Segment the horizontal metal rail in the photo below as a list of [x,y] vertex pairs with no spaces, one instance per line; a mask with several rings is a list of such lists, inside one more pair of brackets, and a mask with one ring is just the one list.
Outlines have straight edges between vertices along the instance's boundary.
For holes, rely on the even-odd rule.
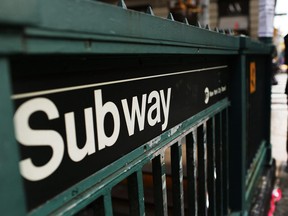
[[[222,110],[226,110],[229,105],[229,101],[226,99],[212,106],[180,124],[144,145],[115,162],[108,167],[101,170],[94,175],[84,180],[78,184],[67,190],[41,207],[30,212],[29,215],[48,214],[62,214],[66,215],[73,214],[80,210],[98,198],[104,195],[109,197],[110,192],[115,185],[127,178],[132,174],[140,171],[145,164],[157,157],[163,155],[166,149],[176,143],[180,142],[185,137],[189,136],[195,129],[195,127],[201,127],[197,129],[199,134],[202,126],[208,119],[213,118],[217,113],[222,112],[227,113]],[[202,168],[207,164],[206,158],[202,164]],[[75,191],[77,191],[77,197],[81,197],[81,199],[75,199]],[[218,133],[223,132],[219,130],[220,121],[217,127]],[[206,200],[206,195],[202,195],[202,199]],[[202,139],[202,141],[202,147],[204,144]],[[203,170],[202,170],[202,172],[208,172]],[[219,141],[217,145],[220,145]],[[219,174],[220,177],[223,174]]]

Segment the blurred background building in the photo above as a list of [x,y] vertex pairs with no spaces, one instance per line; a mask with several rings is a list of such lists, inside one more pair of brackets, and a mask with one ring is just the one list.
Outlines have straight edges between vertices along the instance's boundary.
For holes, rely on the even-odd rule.
[[[277,49],[277,62],[283,63],[284,58],[282,58],[285,47],[283,38],[288,32],[288,0],[124,0],[128,9],[134,10],[142,12],[146,12],[149,5],[153,10],[154,15],[163,18],[167,18],[168,14],[172,13],[174,20],[181,22],[188,21],[190,25],[196,25],[214,30],[216,29],[233,32],[237,35],[242,34],[246,35],[254,39],[259,39],[267,43],[273,43]],[[100,0],[116,5],[119,0]]]
[[[279,27],[288,29],[288,21],[287,16],[288,4],[288,0],[124,0],[128,8],[129,9],[146,12],[148,6],[151,6],[155,15],[161,17],[166,18],[170,11],[173,15],[174,19],[181,22],[186,18],[191,25],[198,25],[199,22],[204,28],[207,24],[212,29],[216,28],[226,30],[232,30],[238,34],[244,34],[253,38],[266,37],[273,37],[273,19],[275,17],[277,30]],[[117,0],[102,0],[111,3],[117,4]],[[285,18],[287,19],[286,26],[283,21],[282,24],[278,24]]]
[[[265,10],[267,4],[272,5],[274,10],[274,1],[272,0],[217,0],[156,0],[126,0],[125,2],[128,8],[131,9],[145,12],[148,6],[152,7],[155,15],[166,18],[168,13],[171,12],[175,20],[182,21],[187,18],[190,24],[195,25],[199,23],[203,26],[209,25],[211,29],[215,29],[215,28],[227,30],[232,30],[240,34],[248,35],[253,38],[258,38],[259,16],[259,11],[261,6]],[[265,12],[267,15],[267,10]]]

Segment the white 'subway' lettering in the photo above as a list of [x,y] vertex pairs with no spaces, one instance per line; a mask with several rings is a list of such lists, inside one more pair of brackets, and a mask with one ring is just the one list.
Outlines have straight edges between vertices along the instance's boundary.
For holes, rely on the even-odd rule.
[[[78,148],[75,121],[75,116],[74,112],[64,113],[65,129],[68,155],[73,162],[81,162],[85,157],[90,155],[107,147],[113,146],[117,142],[121,128],[121,120],[120,116],[124,116],[124,120],[129,136],[136,135],[135,126],[138,125],[139,132],[145,130],[146,122],[152,127],[161,122],[161,128],[163,132],[168,125],[170,107],[171,93],[171,88],[168,88],[165,95],[164,90],[157,91],[155,90],[147,94],[140,96],[135,96],[130,99],[122,99],[119,107],[112,101],[103,101],[101,89],[94,91],[95,111],[92,107],[84,108],[84,116],[86,136],[86,141],[82,148]],[[23,103],[16,111],[14,117],[16,136],[17,141],[24,146],[49,146],[52,150],[52,155],[49,161],[45,164],[41,166],[36,166],[33,162],[31,158],[27,158],[20,161],[20,171],[23,177],[31,181],[38,181],[46,178],[55,172],[60,165],[63,159],[65,146],[64,140],[61,134],[54,130],[40,130],[32,129],[29,124],[29,120],[32,114],[36,112],[44,112],[49,120],[59,119],[60,115],[56,105],[50,99],[43,97],[37,97],[29,100]],[[112,133],[107,136],[104,125],[106,114],[111,114],[113,121]],[[96,119],[96,132],[94,126],[93,119]],[[97,143],[94,137],[97,130]],[[121,111],[124,115],[119,115]]]

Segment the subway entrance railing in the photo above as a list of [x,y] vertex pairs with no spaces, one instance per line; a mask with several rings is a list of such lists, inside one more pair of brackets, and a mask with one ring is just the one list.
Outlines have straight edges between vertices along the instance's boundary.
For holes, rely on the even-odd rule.
[[3,215],[188,215],[244,215],[253,212],[255,196],[261,177],[271,166],[270,129],[270,89],[271,47],[244,37],[238,37],[222,32],[191,26],[188,22],[181,23],[174,21],[170,15],[168,19],[156,18],[150,8],[146,14],[125,9],[122,0],[120,7],[92,1],[37,1],[29,0],[16,15],[13,9],[19,7],[19,1],[0,2],[0,175],[1,181],[0,210]]

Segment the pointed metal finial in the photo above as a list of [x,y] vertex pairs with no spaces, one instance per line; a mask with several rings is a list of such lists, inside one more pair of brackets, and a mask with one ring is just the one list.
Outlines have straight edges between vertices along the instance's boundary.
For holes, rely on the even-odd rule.
[[188,18],[187,20],[186,16],[183,22],[187,25],[189,25]]
[[229,29],[228,32],[229,35],[234,35],[234,33],[232,29]]
[[219,32],[219,33],[226,34],[224,29],[220,29]]
[[173,16],[172,13],[169,13],[167,19],[169,19],[173,21],[175,21]]
[[146,12],[146,14],[151,14],[149,15],[155,16],[151,6],[148,6]]
[[118,2],[118,6],[124,8],[122,9],[127,9],[127,7],[124,1],[125,0],[119,0]]
[[201,24],[198,20],[197,25],[197,27],[202,28]]

